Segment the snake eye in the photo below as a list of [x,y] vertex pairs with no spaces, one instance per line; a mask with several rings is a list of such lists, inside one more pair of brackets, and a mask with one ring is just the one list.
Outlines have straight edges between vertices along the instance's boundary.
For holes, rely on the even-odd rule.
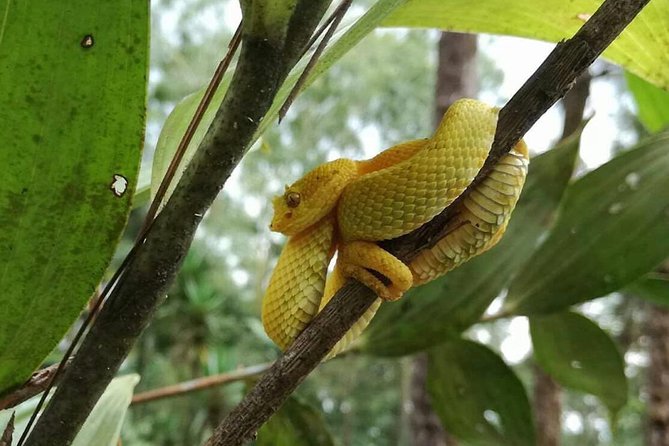
[[300,204],[301,198],[301,197],[300,193],[296,192],[288,192],[285,196],[285,201],[287,206],[291,208],[295,208],[296,207]]

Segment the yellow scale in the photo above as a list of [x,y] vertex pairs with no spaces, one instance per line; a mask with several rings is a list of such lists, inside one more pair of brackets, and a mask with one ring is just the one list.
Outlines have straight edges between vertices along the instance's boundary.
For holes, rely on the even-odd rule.
[[[443,238],[430,248],[422,251],[407,265],[377,245],[378,241],[392,239],[408,233],[428,222],[454,201],[475,178],[490,151],[496,128],[498,109],[472,99],[461,99],[448,109],[434,135],[428,139],[410,141],[391,147],[370,160],[360,161],[341,159],[320,165],[285,190],[284,194],[273,199],[274,213],[271,229],[290,237],[279,258],[263,300],[262,317],[266,332],[281,349],[286,349],[350,276],[355,278],[376,292],[379,298],[333,349],[329,356],[339,353],[365,329],[383,300],[397,300],[411,287],[433,280],[493,246],[501,239],[524,184],[529,161],[527,146],[521,140],[459,204]],[[333,272],[327,276],[328,266],[335,252],[339,254]],[[385,277],[387,282],[379,280],[378,275]]]

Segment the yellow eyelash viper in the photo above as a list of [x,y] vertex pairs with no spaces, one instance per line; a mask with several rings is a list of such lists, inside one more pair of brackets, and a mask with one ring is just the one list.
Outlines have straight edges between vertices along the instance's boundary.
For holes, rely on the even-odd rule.
[[[297,336],[350,276],[357,279],[375,291],[379,298],[330,353],[330,357],[344,349],[367,325],[383,300],[397,300],[411,287],[434,279],[495,245],[503,234],[523,186],[529,161],[527,147],[521,140],[458,205],[456,216],[448,225],[446,235],[430,248],[421,251],[407,266],[374,242],[392,239],[410,232],[428,222],[454,201],[474,179],[488,155],[495,133],[498,110],[473,99],[460,99],[448,109],[432,138],[406,142],[395,146],[366,161],[340,159],[320,165],[286,189],[284,194],[273,199],[274,215],[270,228],[289,237],[272,275],[262,303],[262,319],[267,334],[282,349],[287,348]],[[328,266],[335,252],[339,254],[334,270],[327,276]]]

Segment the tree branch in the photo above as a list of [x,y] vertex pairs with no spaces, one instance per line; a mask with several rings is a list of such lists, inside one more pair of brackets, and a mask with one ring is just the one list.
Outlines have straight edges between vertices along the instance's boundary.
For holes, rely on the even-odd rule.
[[[280,406],[290,394],[319,363],[333,346],[370,306],[376,298],[372,291],[355,281],[349,281],[314,319],[233,411],[223,420],[207,443],[208,446],[231,446],[240,445],[254,437],[256,431]],[[649,0],[606,0],[598,10],[571,39],[558,44],[545,61],[500,112],[496,135],[490,154],[473,185],[478,184],[502,156],[507,153],[535,122],[560,98],[566,93],[575,81],[641,10]],[[455,203],[429,223],[408,235],[384,244],[385,248],[405,261],[441,237]]]
[[224,100],[197,151],[167,203],[152,225],[145,238],[101,311],[49,404],[31,432],[26,444],[32,446],[54,446],[70,444],[83,423],[165,295],[176,274],[189,247],[196,229],[206,211],[246,151],[261,120],[269,108],[279,88],[298,59],[331,0],[298,0],[283,35],[262,34],[275,31],[267,27],[255,29],[256,24],[267,25],[258,21],[246,20],[242,32],[242,46],[238,63]]
[[257,377],[266,372],[270,367],[272,363],[263,363],[220,374],[203,377],[155,389],[140,393],[134,395],[131,402],[132,405],[142,404],[166,398],[184,395],[196,391],[198,391],[234,382]]
[[[51,366],[35,371],[29,379],[23,385],[0,398],[0,410],[2,410],[17,406],[19,404],[44,391],[51,382],[60,364],[53,364]],[[69,366],[70,360],[64,366],[65,369]]]

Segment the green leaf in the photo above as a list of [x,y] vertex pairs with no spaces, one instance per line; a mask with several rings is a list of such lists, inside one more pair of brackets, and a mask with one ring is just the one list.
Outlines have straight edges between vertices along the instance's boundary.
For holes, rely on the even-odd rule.
[[319,411],[294,397],[289,397],[285,403],[258,432],[257,446],[333,446],[334,442]]
[[656,132],[669,125],[669,92],[661,89],[633,74],[626,72],[626,78],[628,86],[634,97],[638,108],[638,118],[650,132]]
[[579,132],[557,147],[531,160],[526,184],[502,241],[492,250],[473,259],[439,279],[411,291],[396,303],[385,303],[360,339],[360,346],[364,351],[377,355],[403,355],[430,347],[457,335],[476,321],[534,251],[539,239],[551,225],[556,210],[572,173],[578,150]]
[[433,349],[429,352],[427,386],[433,407],[448,432],[469,444],[486,445],[531,446],[535,445],[535,435],[531,409],[524,387],[519,379],[503,360],[488,348],[474,342],[462,340],[453,340]]
[[624,371],[624,361],[613,340],[597,324],[583,316],[572,312],[562,312],[554,315],[530,318],[530,329],[534,350],[534,356],[538,364],[559,383],[565,387],[595,395],[605,404],[614,415],[624,406],[627,400],[627,382]]
[[[171,112],[164,124],[157,142],[153,160],[151,175],[151,200],[153,200],[184,134],[189,125],[204,94],[204,88],[180,101]],[[168,187],[163,204],[171,194],[188,163],[192,158],[199,144],[205,135],[214,118],[216,113],[222,102],[228,87],[231,76],[226,76],[212,98],[209,106],[203,115],[200,124],[197,128],[186,150],[173,179]]]
[[[597,9],[603,0],[518,0],[511,2],[504,0],[490,0],[473,2],[464,0],[412,0],[396,10],[382,23],[385,27],[412,27],[439,28],[444,30],[475,33],[502,34],[556,42],[571,37]],[[669,91],[669,28],[665,22],[669,14],[669,0],[652,0],[603,54],[604,58],[622,66],[633,73]]]
[[504,307],[504,312],[531,315],[563,310],[572,304],[598,297],[619,289],[651,270],[669,254],[669,139],[669,131],[646,139],[636,147],[581,178],[567,189],[559,218],[546,241],[534,254],[524,268],[525,273],[516,277],[512,283]]
[[0,164],[2,171],[0,186],[0,344],[0,392],[23,382],[57,344],[79,313],[101,279],[124,227],[135,187],[143,140],[148,49],[148,3],[128,0],[108,2],[38,0],[30,3],[0,0],[0,84]]
[[[324,53],[317,61],[305,83],[304,88],[308,87],[321,75],[373,30],[393,10],[408,0],[380,0],[362,17],[344,32]],[[175,108],[166,121],[158,141],[154,158],[151,180],[152,199],[175,153],[181,138],[189,123],[205,90],[203,88],[183,99]],[[216,93],[188,147],[166,197],[170,195],[188,163],[202,140],[223,99],[231,76],[226,76]],[[278,92],[268,112],[261,122],[251,144],[258,140],[276,120],[280,109],[306,66],[306,60],[302,60],[292,71]]]
[[628,285],[623,291],[659,305],[669,307],[669,277],[665,274],[655,273],[651,273]]
[[71,446],[117,446],[125,416],[132,399],[134,388],[140,379],[139,375],[133,374],[113,379],[92,411],[73,442]]
[[[92,410],[73,442],[71,446],[118,446],[122,424],[133,396],[134,388],[141,378],[136,373],[115,378],[109,385]],[[26,427],[30,417],[37,405],[40,396],[36,396],[14,408],[0,411],[0,430],[4,428],[12,413],[16,414],[14,438],[15,445],[18,441]]]

